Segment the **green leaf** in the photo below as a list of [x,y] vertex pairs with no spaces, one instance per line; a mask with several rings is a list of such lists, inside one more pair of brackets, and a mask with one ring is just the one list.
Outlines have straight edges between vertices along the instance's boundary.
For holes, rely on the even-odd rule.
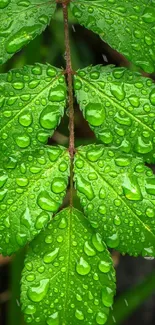
[[145,166],[142,159],[128,154],[124,155],[117,150],[106,148],[102,145],[91,145],[84,147],[78,147],[75,159],[75,178],[77,191],[81,201],[85,213],[89,218],[93,227],[97,229],[104,239],[108,247],[116,249],[123,253],[127,253],[131,255],[155,256],[155,177],[151,169]]
[[67,186],[68,181],[70,160],[68,151],[62,147],[42,147],[42,148],[31,150],[27,150],[23,153],[17,155],[15,154],[8,158],[2,155],[0,165],[0,253],[8,256],[33,239],[48,222],[53,214],[57,211],[63,200]]
[[42,325],[56,325],[61,324],[65,325],[82,324],[91,325],[98,324],[105,324],[109,312],[109,308],[112,304],[115,291],[115,274],[110,255],[101,239],[99,234],[94,232],[86,218],[77,210],[68,208],[61,211],[48,226],[31,244],[25,262],[22,279],[21,295],[22,309],[25,314],[25,319],[28,323]]
[[55,11],[56,5],[55,1],[41,0],[42,1],[34,0],[27,0],[23,1],[11,0],[1,0],[0,5],[0,18],[1,16],[0,25],[0,64],[2,64],[10,58],[18,51],[22,49],[22,47],[26,45],[45,29],[49,22]]
[[143,1],[139,0],[135,1],[135,0],[126,1],[122,0],[111,0],[107,1],[101,0],[73,0],[71,3],[71,9],[73,14],[78,20],[80,24],[93,31],[99,35],[102,39],[119,52],[125,55],[129,61],[131,61],[146,72],[151,73],[155,71],[155,45],[154,41],[155,31],[155,8],[154,1],[146,0]]
[[32,149],[36,148],[40,145],[47,143],[48,138],[52,135],[60,120],[64,113],[64,109],[66,102],[66,84],[62,70],[56,68],[49,65],[37,64],[33,66],[26,66],[19,70],[13,70],[5,74],[0,74],[0,151],[5,153],[7,156],[13,152],[15,155],[20,151],[24,151],[31,147]]
[[138,73],[134,73],[124,68],[116,68],[112,66],[103,67],[99,66],[89,67],[78,71],[74,78],[75,81],[74,86],[77,99],[84,116],[88,122],[91,128],[102,142],[107,145],[112,145],[118,148],[125,153],[132,153],[132,151],[139,155],[143,155],[146,162],[155,161],[155,86],[151,79],[145,78]]

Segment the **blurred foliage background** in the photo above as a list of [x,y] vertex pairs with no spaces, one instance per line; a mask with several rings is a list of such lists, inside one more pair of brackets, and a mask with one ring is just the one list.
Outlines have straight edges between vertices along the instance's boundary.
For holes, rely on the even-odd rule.
[[[140,325],[155,325],[155,259],[134,258],[129,256],[121,256],[117,251],[111,250],[112,255],[116,269],[117,279],[117,293],[114,305],[107,325],[129,325],[133,324]],[[33,64],[36,62],[47,63],[59,67],[65,67],[65,51],[62,12],[59,7],[54,18],[43,34],[39,36],[26,47],[0,68],[0,73],[4,73],[11,69],[24,67],[24,65]],[[70,39],[73,71],[89,65],[103,64],[101,65],[111,64],[129,67],[128,61],[121,55],[113,50],[96,35],[82,27],[78,25],[75,19],[69,13],[70,29]],[[14,256],[10,258],[5,258],[0,255],[0,325],[24,325],[24,321],[20,309],[20,278],[26,249],[23,249]],[[96,141],[92,132],[83,118],[75,100],[75,127],[76,145],[92,143]],[[56,143],[67,146],[68,142],[68,116],[66,111],[65,115],[59,127],[53,136],[49,141],[50,145]],[[75,192],[75,207],[80,208],[78,199]],[[66,205],[68,200],[68,193],[63,205]]]

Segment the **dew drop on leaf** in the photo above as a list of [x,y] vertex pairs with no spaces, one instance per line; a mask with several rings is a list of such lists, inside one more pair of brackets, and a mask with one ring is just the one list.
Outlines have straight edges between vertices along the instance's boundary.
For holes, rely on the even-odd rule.
[[49,279],[44,279],[40,280],[40,282],[38,286],[33,286],[35,287],[31,286],[29,287],[27,293],[29,298],[34,302],[40,302],[46,295],[48,291],[49,287]]
[[86,106],[85,111],[85,116],[87,121],[93,126],[99,126],[104,122],[105,118],[105,111],[103,105],[99,103],[90,103]]
[[37,202],[38,204],[42,209],[47,211],[54,212],[58,209],[59,205],[59,203],[58,203],[52,199],[47,191],[43,191],[38,195]]
[[82,275],[86,275],[90,272],[91,268],[87,261],[84,260],[82,256],[76,266],[76,270],[78,274]]

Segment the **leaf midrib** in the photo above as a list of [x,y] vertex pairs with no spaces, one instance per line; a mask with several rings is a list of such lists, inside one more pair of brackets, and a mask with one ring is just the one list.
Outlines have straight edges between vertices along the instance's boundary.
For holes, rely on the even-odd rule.
[[111,102],[111,104],[116,106],[120,112],[120,110],[122,110],[133,120],[135,120],[139,125],[140,123],[142,127],[147,129],[154,134],[155,132],[155,131],[150,128],[150,127],[145,124],[140,120],[138,119],[132,114],[126,110],[125,109],[123,106],[119,105],[117,101],[115,101],[114,97],[110,97],[105,94],[104,92],[97,88],[95,86],[92,82],[90,82],[78,75],[78,79],[79,78],[85,82],[87,84],[88,88],[91,87],[97,92],[98,92],[99,95],[102,99],[102,96],[106,98],[107,100]]
[[128,204],[123,199],[115,190],[112,186],[100,173],[94,166],[92,163],[88,162],[88,161],[85,156],[83,156],[78,150],[78,154],[84,159],[86,163],[92,167],[96,172],[103,181],[108,185],[111,190],[112,191],[116,194],[126,207],[133,213],[135,217],[142,225],[145,229],[146,230],[152,235],[153,239],[155,239],[155,234],[149,229],[148,228],[142,220],[138,218],[138,217]]

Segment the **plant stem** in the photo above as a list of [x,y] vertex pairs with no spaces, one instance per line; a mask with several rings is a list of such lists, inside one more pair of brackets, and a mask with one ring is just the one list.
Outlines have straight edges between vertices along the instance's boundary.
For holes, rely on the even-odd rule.
[[68,10],[67,5],[68,7],[68,1],[63,1],[62,4],[63,11],[64,23],[65,44],[65,48],[66,54],[65,52],[66,66],[66,70],[68,86],[68,93],[69,99],[68,97],[69,113],[69,129],[70,133],[69,138],[69,150],[71,162],[70,175],[70,206],[73,206],[73,161],[75,148],[74,147],[74,114],[73,95],[72,76],[73,75],[71,59],[70,45],[69,36],[69,31],[68,14]]

